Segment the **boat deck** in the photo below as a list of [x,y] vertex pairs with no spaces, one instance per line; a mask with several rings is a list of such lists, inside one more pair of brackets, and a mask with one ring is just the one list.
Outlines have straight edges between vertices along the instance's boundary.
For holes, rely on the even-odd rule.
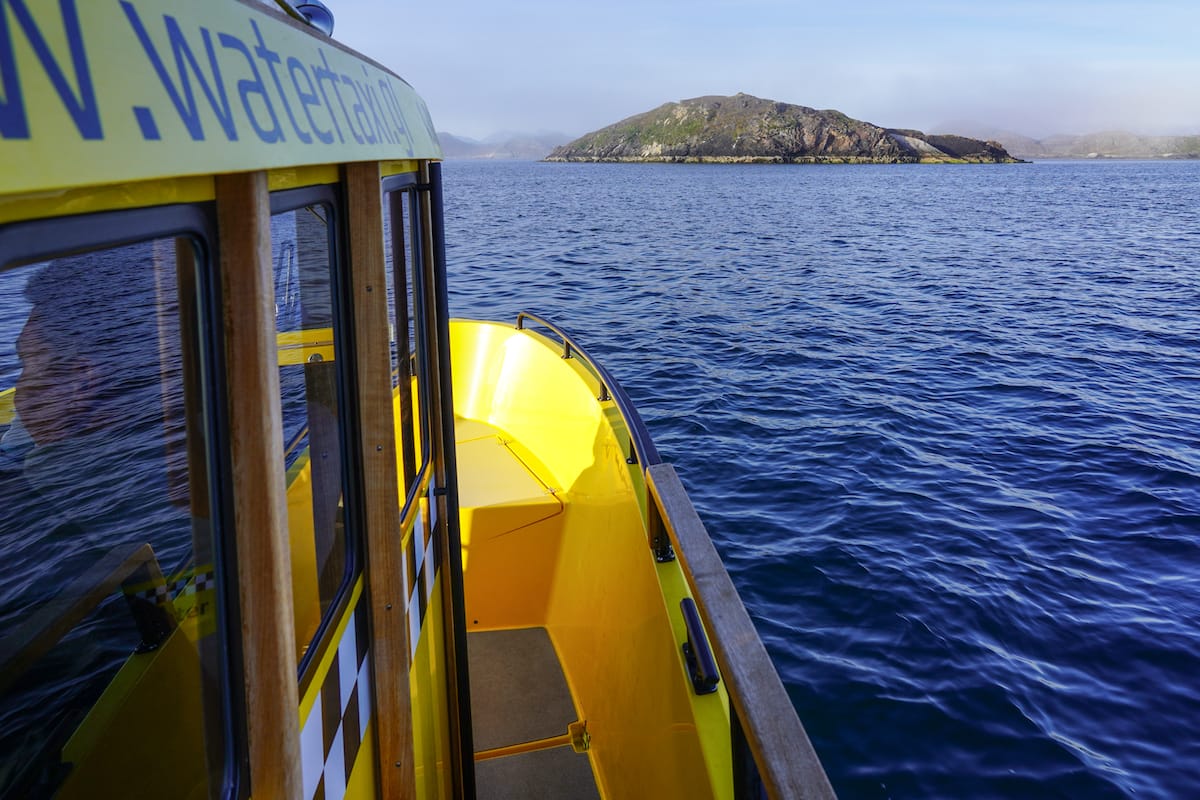
[[510,630],[476,631],[468,635],[473,731],[476,754],[477,797],[488,800],[505,800],[512,798],[600,798],[588,755],[574,752],[566,730],[579,719],[563,671],[547,631],[543,626]]
[[477,795],[482,800],[541,798],[600,798],[589,754],[574,751],[568,727],[581,720],[560,660],[546,627],[540,625],[549,599],[553,571],[561,536],[562,503],[549,485],[553,480],[544,469],[526,463],[510,446],[513,436],[485,422],[457,417],[456,446],[459,456],[458,482],[463,519],[464,569],[470,621],[484,626],[467,634]]

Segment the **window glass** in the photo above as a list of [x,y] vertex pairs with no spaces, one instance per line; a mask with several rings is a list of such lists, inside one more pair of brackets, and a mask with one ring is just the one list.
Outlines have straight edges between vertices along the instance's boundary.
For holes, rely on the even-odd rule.
[[298,658],[302,657],[312,644],[323,616],[334,602],[344,582],[347,560],[338,397],[338,374],[334,351],[335,334],[330,237],[330,207],[314,205],[273,215],[271,229],[275,271],[276,322],[279,357],[287,490],[288,522],[291,543]]
[[[389,192],[385,231],[388,259],[390,318],[394,362],[397,445],[404,499],[402,540],[406,564],[410,650],[415,654],[426,614],[429,594],[435,574],[432,520],[429,511],[427,479],[429,475],[429,369],[424,327],[426,320],[422,241],[419,222],[420,196],[414,188]],[[438,691],[428,687],[423,691]]]
[[428,416],[424,409],[426,393],[418,390],[426,373],[424,355],[421,305],[419,299],[421,288],[420,276],[415,272],[421,263],[420,235],[415,212],[416,191],[410,189],[389,192],[385,222],[385,230],[389,307],[389,317],[396,399],[397,450],[404,498],[411,493],[428,460],[426,431]]
[[389,271],[396,399],[397,451],[404,485],[401,540],[405,559],[405,593],[414,696],[429,698],[429,702],[413,705],[413,728],[425,732],[414,758],[416,774],[426,776],[428,786],[445,793],[450,793],[445,766],[450,749],[449,730],[442,715],[451,706],[444,656],[446,644],[440,597],[433,590],[439,571],[441,536],[436,516],[437,500],[430,461],[431,373],[426,335],[432,292],[425,286],[421,228],[422,213],[428,214],[429,193],[417,189],[414,180],[407,187],[385,184],[391,191],[386,193],[385,226]]
[[224,768],[217,581],[208,487],[208,450],[198,326],[198,247],[189,239],[167,238],[0,270],[0,797],[205,797],[219,789]]

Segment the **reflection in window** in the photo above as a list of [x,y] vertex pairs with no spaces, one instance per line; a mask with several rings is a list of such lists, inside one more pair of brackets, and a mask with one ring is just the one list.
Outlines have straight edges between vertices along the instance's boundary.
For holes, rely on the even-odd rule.
[[[429,369],[424,327],[426,299],[422,268],[423,260],[418,193],[412,189],[389,192],[385,226],[389,303],[389,320],[395,384],[395,417],[397,429],[397,455],[404,499],[402,539],[408,574],[416,584],[425,579],[432,585],[436,565],[426,565],[426,555],[432,551],[432,526],[423,482],[429,475]],[[428,595],[424,587],[412,585],[406,587],[409,592],[410,646],[415,653]]]
[[335,331],[329,237],[329,209],[324,206],[311,206],[273,215],[271,226],[275,273],[276,323],[279,351],[289,528],[292,554],[293,585],[299,657],[310,647],[323,615],[337,597],[345,575],[347,545],[344,524],[337,372],[334,350]]
[[385,246],[389,304],[389,325],[396,396],[397,451],[404,497],[408,496],[428,462],[427,441],[428,415],[424,408],[428,393],[417,390],[427,372],[424,356],[420,292],[423,286],[418,270],[422,260],[420,231],[417,226],[416,192],[412,190],[388,192],[388,208],[385,214]]
[[216,578],[207,483],[207,450],[198,349],[197,250],[189,239],[162,239],[0,271],[0,797],[207,796],[223,772]]

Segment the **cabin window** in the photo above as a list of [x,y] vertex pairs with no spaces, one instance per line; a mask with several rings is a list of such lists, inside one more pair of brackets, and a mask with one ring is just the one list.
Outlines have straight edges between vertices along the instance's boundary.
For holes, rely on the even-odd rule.
[[[425,196],[418,190],[414,174],[385,179],[385,234],[393,372],[395,383],[399,470],[403,488],[402,537],[406,563],[410,651],[415,657],[437,568],[434,534],[435,521],[428,493],[431,475],[430,456],[431,399],[428,330],[433,293],[426,280],[422,210]],[[439,691],[428,686],[422,691]]]
[[429,460],[428,437],[428,392],[423,390],[428,372],[427,349],[423,344],[425,319],[421,267],[423,263],[417,192],[409,175],[386,182],[385,230],[393,375],[397,396],[398,456],[406,511]]
[[332,199],[299,192],[274,197],[271,231],[275,276],[275,299],[285,457],[288,521],[291,544],[298,661],[314,648],[320,628],[345,586],[350,558],[345,515],[345,481],[342,462],[343,444],[338,362],[335,355],[338,327],[335,310],[333,225],[334,215]]
[[[210,501],[210,443],[201,335],[207,255],[201,235],[170,236],[86,251],[74,244],[164,216],[144,214],[99,221],[30,224],[24,230],[0,229],[0,561],[0,797],[207,797],[220,793],[228,763],[221,688],[230,681],[225,669],[216,519]],[[72,248],[70,253],[30,252],[38,246]]]

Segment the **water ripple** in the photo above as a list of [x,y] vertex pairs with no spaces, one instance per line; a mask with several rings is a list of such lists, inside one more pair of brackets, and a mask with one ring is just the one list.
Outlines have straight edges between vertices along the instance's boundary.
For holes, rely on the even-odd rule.
[[528,307],[565,324],[618,376],[638,404],[664,457],[677,465],[763,636],[836,788],[843,797],[1192,797],[1200,785],[1200,208],[1200,163],[1039,164],[1012,168],[826,168],[449,163],[445,171],[452,313],[505,319]]

